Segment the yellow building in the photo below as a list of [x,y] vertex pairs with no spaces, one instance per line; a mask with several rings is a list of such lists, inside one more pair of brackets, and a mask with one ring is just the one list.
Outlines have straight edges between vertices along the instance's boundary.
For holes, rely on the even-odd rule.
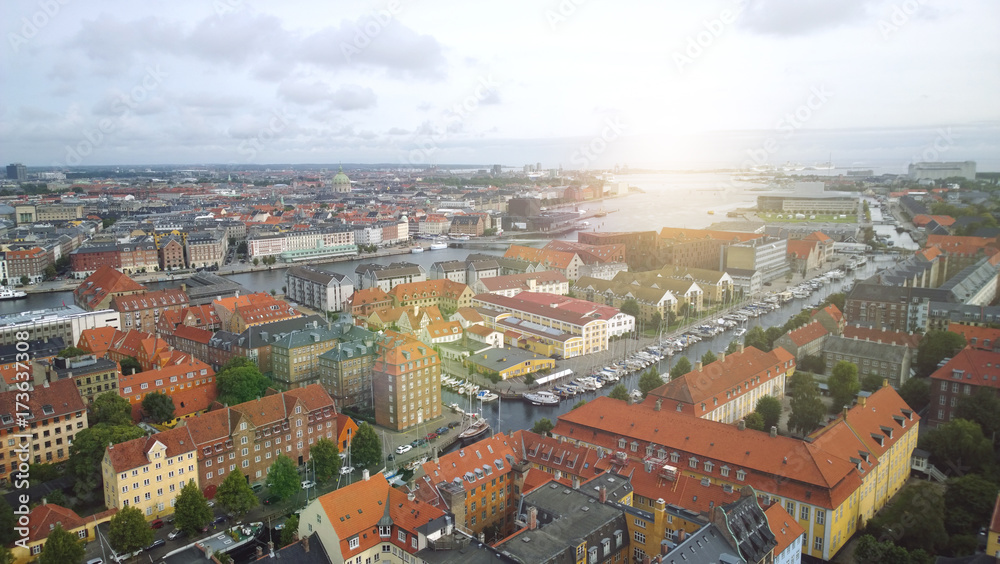
[[189,482],[199,484],[195,444],[188,427],[184,426],[154,435],[140,438],[107,447],[102,463],[105,505],[110,508],[122,508],[129,505],[139,508],[149,521],[172,514],[176,499],[184,485]]
[[435,306],[453,311],[461,308],[470,306],[474,293],[468,285],[447,279],[436,279],[417,282],[405,283],[397,285],[390,290],[389,294],[393,301],[393,305],[402,307],[417,306],[424,307]]
[[1000,496],[998,496],[988,531],[986,554],[991,555],[1000,560]]
[[97,539],[96,530],[99,524],[109,521],[117,512],[119,508],[114,508],[88,517],[82,518],[72,510],[58,505],[43,502],[42,504],[35,507],[27,514],[28,534],[23,543],[19,541],[11,548],[15,564],[22,564],[37,560],[49,535],[56,525],[73,534],[80,540],[88,543]]

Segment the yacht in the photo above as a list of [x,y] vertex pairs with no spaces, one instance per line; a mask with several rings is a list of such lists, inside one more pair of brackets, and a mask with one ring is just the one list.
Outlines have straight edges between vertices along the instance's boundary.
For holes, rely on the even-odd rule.
[[559,396],[551,392],[545,391],[539,391],[537,392],[530,392],[522,394],[522,398],[526,401],[530,402],[532,405],[549,406],[558,404],[560,400]]
[[424,248],[421,246],[415,246],[410,249],[410,252],[415,254],[416,253],[420,253],[424,252]]
[[430,250],[441,250],[446,249],[448,248],[448,244],[444,242],[435,242],[430,245]]
[[23,291],[17,290],[4,286],[0,286],[0,300],[13,300],[25,298],[27,295],[27,293]]

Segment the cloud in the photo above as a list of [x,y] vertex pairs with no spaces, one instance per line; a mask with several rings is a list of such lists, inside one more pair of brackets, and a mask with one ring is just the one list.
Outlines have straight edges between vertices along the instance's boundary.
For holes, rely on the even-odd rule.
[[355,65],[386,69],[394,74],[400,74],[412,77],[440,78],[445,75],[445,59],[441,45],[433,36],[419,33],[394,20],[384,26],[370,27],[370,18],[363,17],[354,22],[343,20],[339,27],[328,27],[303,39],[298,55],[300,59],[323,67],[340,68]]
[[825,0],[744,0],[748,5],[738,17],[738,26],[751,31],[765,35],[788,36],[806,35],[839,27],[843,25],[870,17],[869,6],[878,2],[871,0],[839,0],[832,2]]
[[278,93],[279,97],[294,103],[302,105],[313,105],[322,103],[328,101],[331,96],[331,90],[330,86],[324,83],[317,81],[292,80],[281,83],[278,89]]
[[331,101],[334,107],[341,110],[348,111],[367,109],[376,105],[376,96],[373,90],[369,88],[356,85],[344,85],[331,95]]

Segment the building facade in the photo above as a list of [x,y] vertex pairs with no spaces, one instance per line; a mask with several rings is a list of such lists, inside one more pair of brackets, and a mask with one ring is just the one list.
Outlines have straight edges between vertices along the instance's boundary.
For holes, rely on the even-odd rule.
[[286,298],[319,311],[328,312],[338,312],[343,310],[345,304],[354,290],[353,281],[347,276],[332,272],[318,269],[310,266],[292,266],[286,272]]
[[188,482],[199,486],[195,445],[188,428],[178,427],[147,437],[142,437],[107,447],[101,465],[104,484],[104,499],[106,507],[121,509],[128,506],[140,509],[149,521],[173,514],[177,496]]
[[435,419],[441,415],[441,366],[437,352],[429,346],[411,337],[392,331],[387,331],[376,340],[376,353],[372,373],[376,421],[379,425],[396,430],[402,430],[417,426],[425,421]]

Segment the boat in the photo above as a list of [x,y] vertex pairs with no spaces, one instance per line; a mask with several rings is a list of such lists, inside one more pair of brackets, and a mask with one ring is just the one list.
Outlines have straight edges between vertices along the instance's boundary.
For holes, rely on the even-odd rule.
[[411,254],[412,253],[420,253],[424,252],[424,248],[421,246],[415,246],[410,249]]
[[745,328],[739,327],[734,333],[734,335],[738,337],[743,335],[747,332]]
[[529,392],[522,394],[522,398],[526,401],[530,402],[533,405],[545,406],[558,405],[560,399],[557,395],[547,391],[540,391],[536,392]]
[[17,290],[4,286],[0,286],[0,300],[12,300],[21,299],[27,297],[27,293],[23,291]]
[[476,395],[476,399],[482,402],[487,402],[496,401],[499,397],[498,395],[491,392],[487,390],[483,390]]
[[255,540],[257,536],[264,527],[263,522],[254,522],[246,524],[240,524],[201,540],[195,542],[171,552],[163,556],[164,562],[173,555],[181,553],[199,545],[198,551],[206,551],[210,554],[231,552]]
[[490,427],[486,420],[482,418],[478,418],[467,428],[458,434],[458,440],[462,446],[466,446],[484,438],[490,433]]
[[449,237],[454,240],[461,241],[467,241],[471,238],[467,235],[450,235]]
[[444,242],[435,242],[437,243],[432,243],[430,246],[430,250],[441,250],[446,249],[448,248],[448,244]]

